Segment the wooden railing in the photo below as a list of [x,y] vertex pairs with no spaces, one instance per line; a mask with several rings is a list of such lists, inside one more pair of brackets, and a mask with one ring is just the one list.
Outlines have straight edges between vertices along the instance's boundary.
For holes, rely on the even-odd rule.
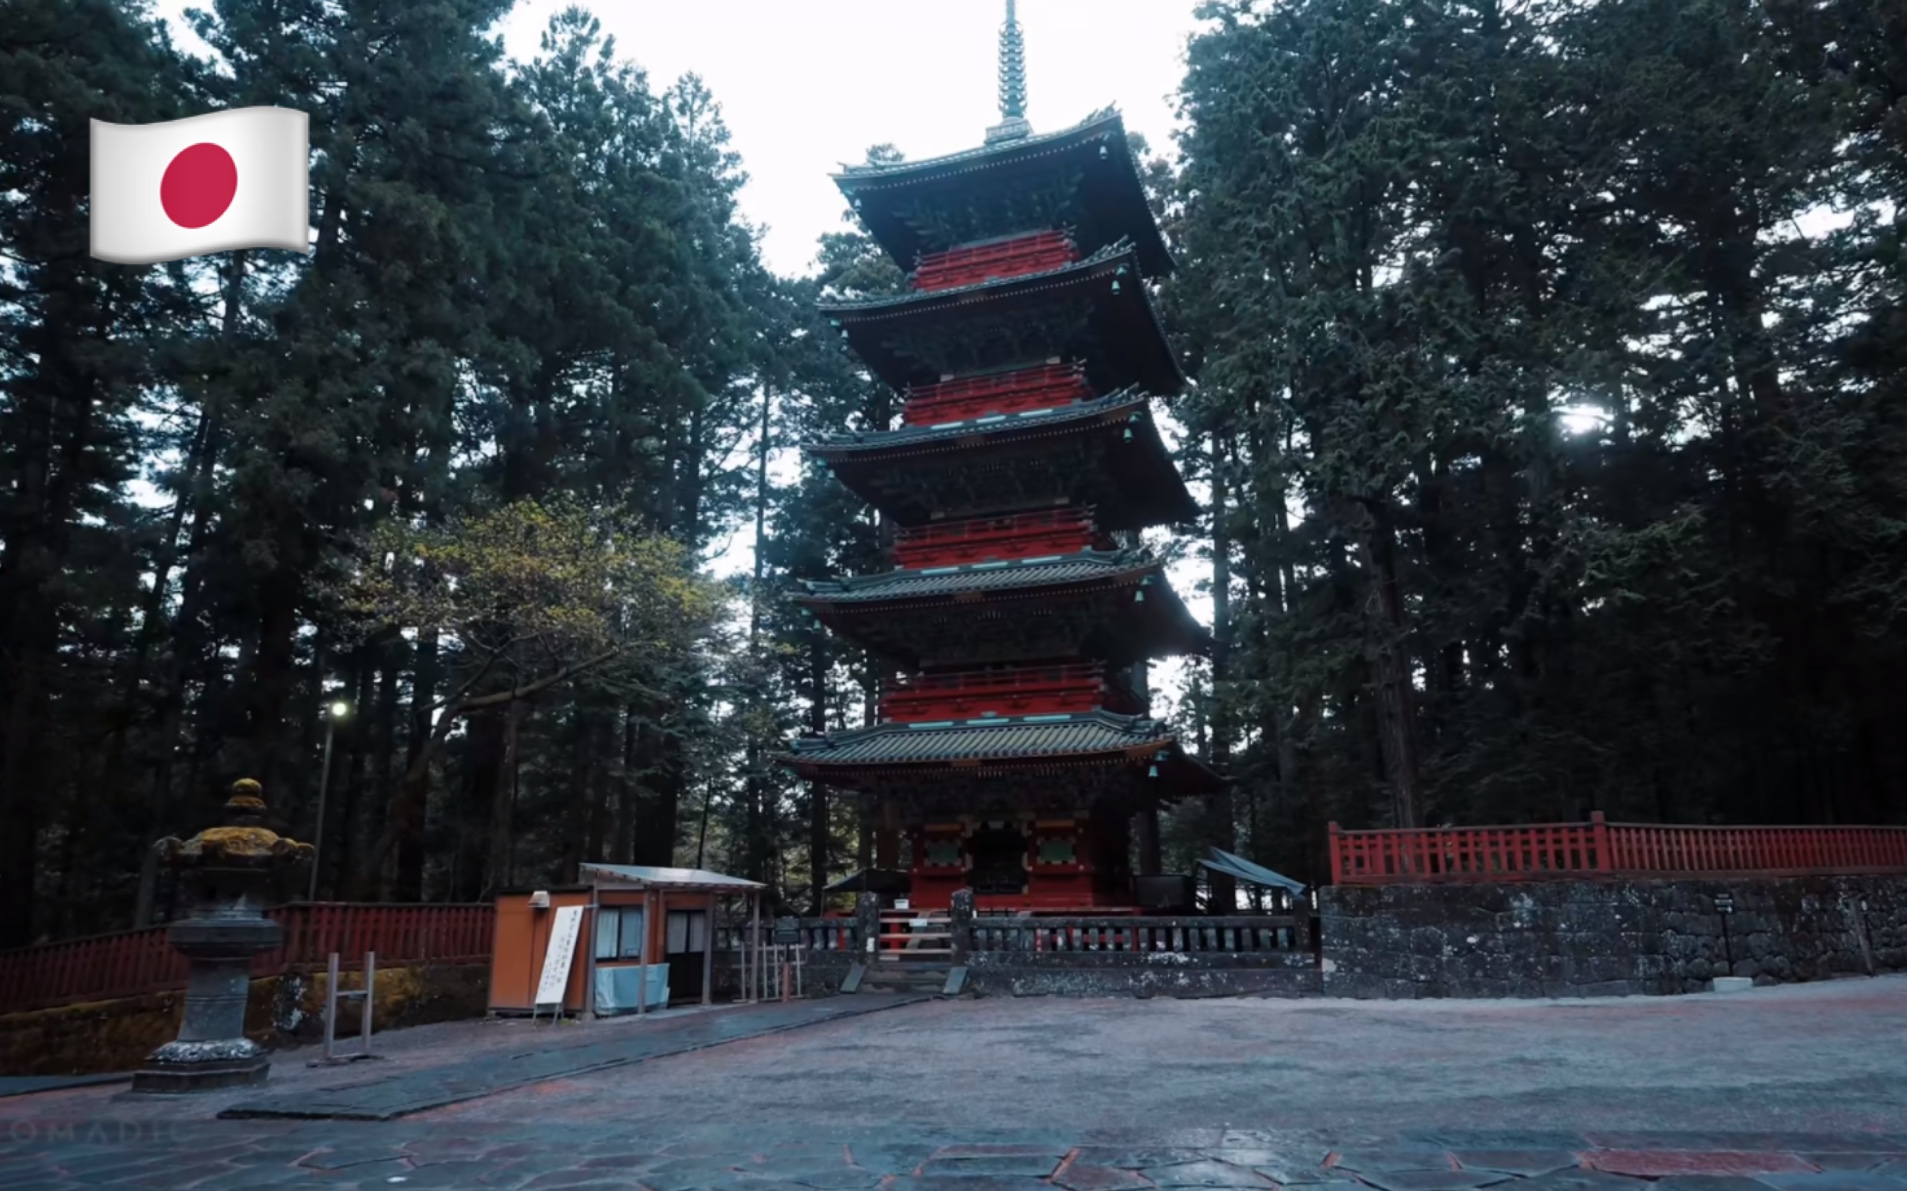
[[1064,232],[1051,231],[1013,237],[921,256],[912,278],[913,289],[929,292],[976,284],[989,280],[1051,270],[1078,261],[1079,253],[1071,240]]
[[903,423],[910,426],[939,425],[995,415],[1014,414],[1030,410],[1056,408],[1091,397],[1092,388],[1078,365],[1052,364],[1008,372],[951,380],[908,388],[902,410]]
[[[357,967],[366,951],[375,951],[382,966],[424,963],[463,963],[487,961],[492,951],[494,910],[491,905],[397,905],[354,903],[295,903],[266,910],[285,930],[281,947],[253,958],[253,977],[324,968],[330,954],[339,953],[342,967]],[[0,1013],[143,995],[185,987],[188,963],[166,940],[167,926],[157,926],[0,952]]]
[[972,952],[1071,952],[1233,954],[1305,952],[1309,947],[1309,920],[1291,915],[1270,916],[1190,917],[1043,918],[1005,919],[978,917],[970,924]]
[[921,568],[1074,553],[1096,548],[1112,549],[1112,537],[1095,529],[1090,508],[1068,507],[1000,517],[967,518],[898,530],[893,555],[897,567]]
[[1503,827],[1349,831],[1330,824],[1331,879],[1338,884],[1375,884],[1438,881],[1487,881],[1608,876],[1792,875],[1907,871],[1907,827],[1729,827],[1608,823],[1598,811],[1590,822]]
[[914,722],[967,718],[989,712],[999,715],[1028,715],[1082,712],[1102,707],[1131,715],[1144,709],[1131,691],[1096,662],[915,675],[894,680],[878,706],[883,721]]

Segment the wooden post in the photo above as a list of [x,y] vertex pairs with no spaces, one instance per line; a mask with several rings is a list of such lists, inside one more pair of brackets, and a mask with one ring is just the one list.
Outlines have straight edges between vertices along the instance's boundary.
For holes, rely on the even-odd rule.
[[587,930],[581,931],[582,941],[587,947],[585,965],[585,986],[582,1010],[592,1018],[597,1017],[596,983],[598,940],[602,928],[601,917],[602,910],[597,882],[592,878]]
[[753,966],[759,986],[750,997],[751,1001],[764,999],[766,986],[766,976],[763,967],[764,958],[761,952],[761,900],[759,889],[752,898],[752,911],[749,944],[755,953]]
[[637,997],[637,1012],[639,1016],[646,1014],[646,997],[648,958],[654,925],[652,909],[653,903],[653,892],[645,889],[642,906],[643,919],[639,942],[639,973]]
[[1343,870],[1341,853],[1340,828],[1336,821],[1331,821],[1328,826],[1328,845],[1331,875],[1333,885],[1342,884]]
[[877,826],[875,842],[875,868],[885,871],[896,869],[899,863],[899,842],[900,834],[898,809],[892,797],[882,796],[877,805]]
[[1153,802],[1138,813],[1138,843],[1140,876],[1158,876],[1162,869],[1159,810],[1157,804]]
[[708,898],[706,913],[704,939],[702,1005],[712,1005],[712,983],[714,948],[714,937],[717,918],[718,894],[711,893]]
[[1593,871],[1602,872],[1614,872],[1613,858],[1610,853],[1610,835],[1604,813],[1598,809],[1591,813],[1592,832],[1596,857]]

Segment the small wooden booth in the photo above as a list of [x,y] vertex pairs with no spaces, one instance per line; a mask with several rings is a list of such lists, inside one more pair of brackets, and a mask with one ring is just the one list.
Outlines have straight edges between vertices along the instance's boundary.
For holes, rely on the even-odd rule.
[[[751,959],[749,941],[759,950],[762,883],[704,870],[635,865],[581,864],[578,884],[540,890],[511,890],[497,896],[489,1003],[491,1014],[507,1015],[557,1012],[556,980],[543,981],[546,959],[568,955],[567,977],[561,987],[560,1012],[604,1016],[691,1002],[712,1003],[719,938],[737,938],[737,960],[744,969],[743,990]],[[743,932],[722,930],[725,916],[754,928]]]

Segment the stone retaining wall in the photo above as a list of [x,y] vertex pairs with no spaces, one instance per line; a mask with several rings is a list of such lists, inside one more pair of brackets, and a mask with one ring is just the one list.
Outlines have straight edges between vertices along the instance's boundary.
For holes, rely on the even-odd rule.
[[[1733,974],[1769,984],[1907,969],[1907,876],[1770,879],[1545,881],[1329,887],[1320,891],[1323,990],[1326,995],[1368,998],[1469,997],[1536,997],[1684,993],[1704,990],[1712,977]],[[1732,896],[1734,911],[1725,916],[1717,909],[1717,895]]]
[[1262,954],[1182,953],[1129,954],[981,952],[969,956],[968,985],[976,995],[1134,996],[1206,997],[1251,995],[1281,997],[1316,996],[1320,991],[1318,972],[1309,954],[1269,957]]
[[[153,1049],[175,1037],[183,1008],[183,990],[138,997],[79,1004],[0,1016],[0,1075],[60,1075],[123,1072],[135,1069]],[[375,1021],[378,1030],[483,1016],[487,1006],[489,964],[378,969]],[[270,1046],[322,1039],[326,974],[293,973],[252,980],[249,994],[246,1033],[254,1040]],[[355,1002],[340,1003],[338,1033],[345,1047],[355,1048],[358,1018]],[[357,987],[357,974],[347,974],[344,987]]]

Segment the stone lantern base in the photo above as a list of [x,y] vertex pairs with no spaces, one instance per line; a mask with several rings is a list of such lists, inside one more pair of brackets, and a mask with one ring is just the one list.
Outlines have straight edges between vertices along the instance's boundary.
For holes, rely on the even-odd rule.
[[248,1038],[195,1042],[174,1041],[158,1048],[134,1075],[131,1090],[136,1093],[186,1094],[265,1082],[269,1076],[270,1062],[263,1049]]

